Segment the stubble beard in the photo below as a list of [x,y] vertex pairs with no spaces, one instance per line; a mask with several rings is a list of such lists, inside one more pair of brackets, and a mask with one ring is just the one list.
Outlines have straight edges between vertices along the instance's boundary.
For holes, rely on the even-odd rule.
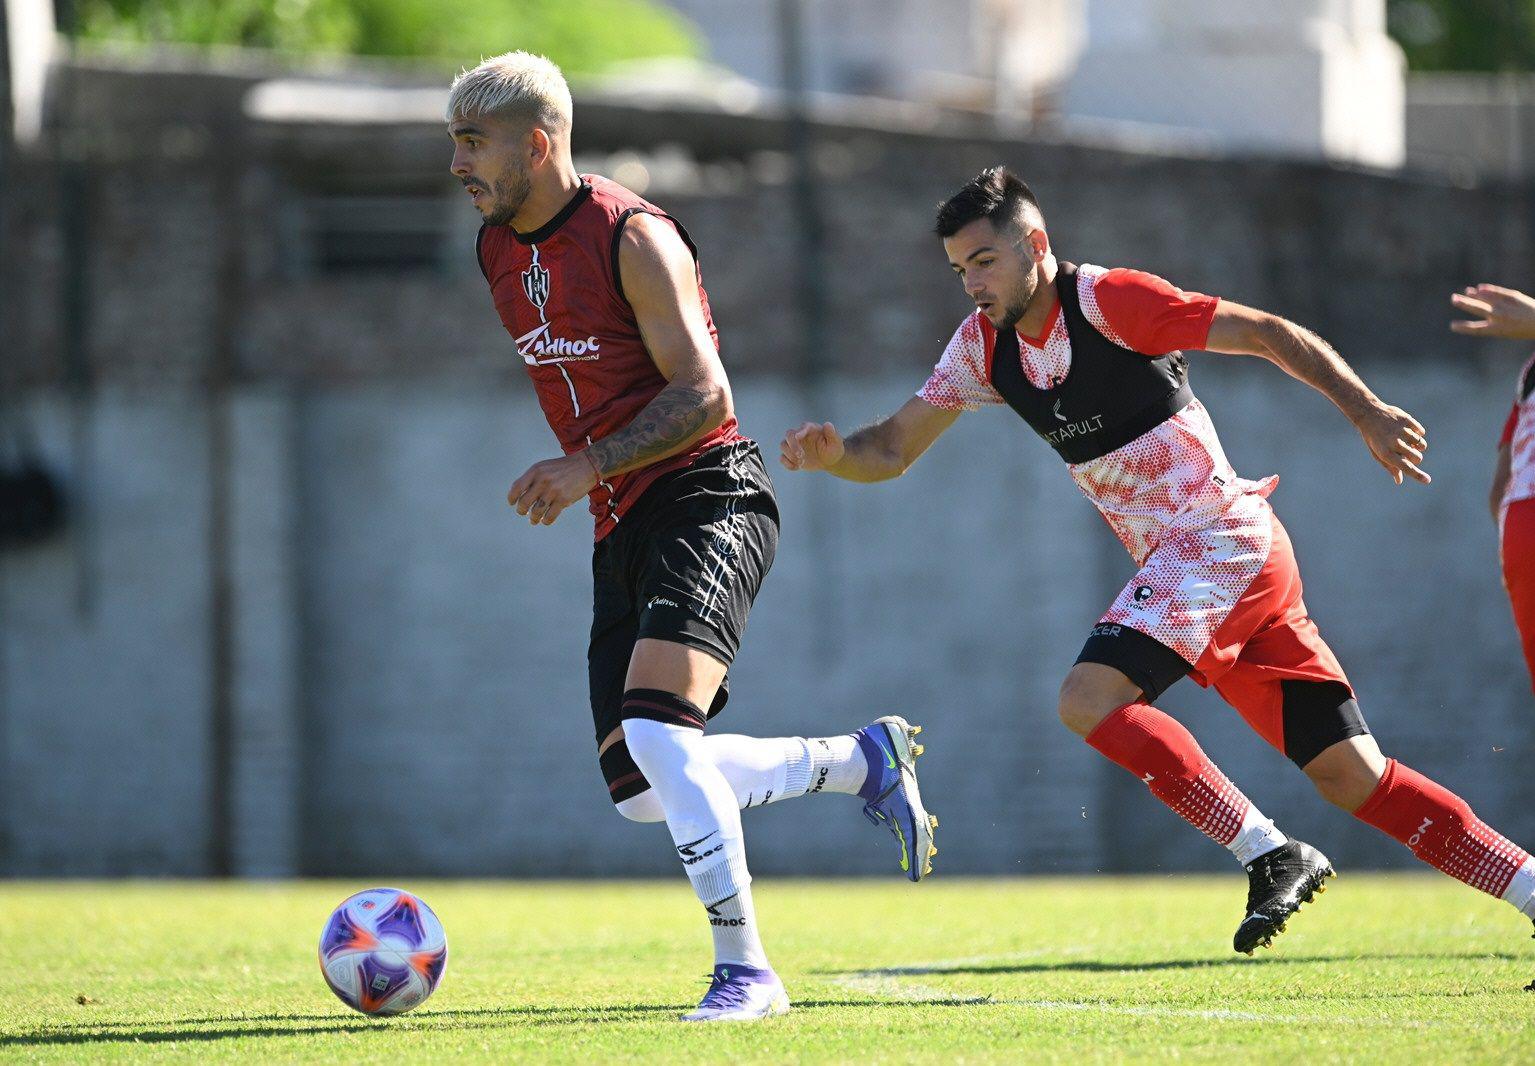
[[1001,320],[995,326],[999,329],[1011,329],[1021,320],[1027,309],[1028,304],[1037,289],[1038,281],[1036,274],[1031,270],[1014,295],[1014,299],[1007,301]]
[[487,225],[494,226],[508,225],[526,201],[531,191],[531,181],[526,171],[519,169],[512,169],[510,173],[496,180],[490,190],[493,200],[493,207],[485,216],[484,220]]

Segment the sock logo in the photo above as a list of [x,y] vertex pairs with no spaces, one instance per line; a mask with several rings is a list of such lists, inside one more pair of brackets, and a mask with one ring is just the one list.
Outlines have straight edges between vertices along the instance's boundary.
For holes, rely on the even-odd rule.
[[698,846],[717,834],[718,829],[699,839],[687,844],[677,846],[677,852],[685,866],[690,866],[722,850],[724,842],[716,842],[713,847],[700,852],[696,850]]
[[714,904],[706,904],[705,908],[710,916],[709,921],[712,927],[743,927],[748,923],[744,917],[729,918],[725,917],[719,908],[728,901],[737,897],[738,893],[715,902]]
[[829,766],[823,766],[820,770],[818,777],[813,786],[809,791],[810,795],[820,792],[825,785],[829,772]]
[[1415,833],[1409,837],[1408,844],[1409,847],[1416,847],[1421,840],[1423,835],[1426,831],[1433,823],[1432,819],[1425,817]]

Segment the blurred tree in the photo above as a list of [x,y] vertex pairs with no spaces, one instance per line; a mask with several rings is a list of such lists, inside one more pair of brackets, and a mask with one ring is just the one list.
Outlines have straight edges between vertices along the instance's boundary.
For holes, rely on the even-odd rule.
[[684,18],[654,0],[501,0],[473,8],[445,8],[434,0],[78,0],[81,37],[97,40],[239,45],[284,51],[445,58],[468,66],[485,56],[520,48],[550,56],[570,74],[591,72],[613,63],[637,58],[699,54],[699,36]]
[[1406,51],[1410,68],[1420,70],[1535,71],[1535,0],[1388,0],[1389,30]]

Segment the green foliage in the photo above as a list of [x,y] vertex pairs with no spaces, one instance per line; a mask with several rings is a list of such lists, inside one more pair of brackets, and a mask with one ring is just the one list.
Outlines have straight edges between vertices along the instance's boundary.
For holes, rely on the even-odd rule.
[[1391,33],[1405,49],[1412,70],[1515,71],[1535,70],[1535,0],[1387,0]]
[[570,74],[592,72],[619,61],[660,56],[695,55],[700,51],[696,32],[686,20],[653,0],[509,0],[479,6],[448,8],[432,0],[81,0],[79,34],[86,39],[268,48],[291,53],[346,53],[383,56],[445,58],[470,66],[482,57],[519,48],[548,55]]

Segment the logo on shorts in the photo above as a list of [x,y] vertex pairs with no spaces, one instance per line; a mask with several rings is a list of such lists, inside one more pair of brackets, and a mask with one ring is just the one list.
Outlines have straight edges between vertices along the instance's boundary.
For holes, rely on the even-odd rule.
[[1112,624],[1100,624],[1092,628],[1091,636],[1107,637],[1117,637],[1121,634],[1122,628],[1120,625]]
[[1151,599],[1154,593],[1153,587],[1146,585],[1142,585],[1137,588],[1134,594],[1134,599],[1139,603],[1143,603]]
[[659,606],[663,606],[675,608],[680,608],[680,604],[666,598],[659,596],[653,597],[647,604],[647,608],[653,608]]

